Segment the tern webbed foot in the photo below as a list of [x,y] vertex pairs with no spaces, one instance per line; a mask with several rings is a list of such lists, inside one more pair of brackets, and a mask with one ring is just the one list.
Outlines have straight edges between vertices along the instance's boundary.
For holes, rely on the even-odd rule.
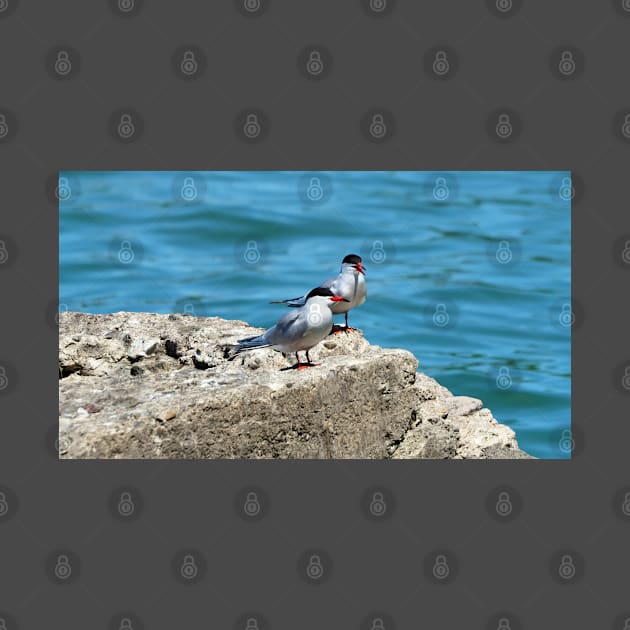
[[334,325],[332,329],[330,334],[338,334],[343,332],[347,333],[356,331],[357,329],[347,326]]
[[313,367],[317,367],[321,364],[309,363],[303,363],[299,364],[296,366],[297,370],[300,370]]

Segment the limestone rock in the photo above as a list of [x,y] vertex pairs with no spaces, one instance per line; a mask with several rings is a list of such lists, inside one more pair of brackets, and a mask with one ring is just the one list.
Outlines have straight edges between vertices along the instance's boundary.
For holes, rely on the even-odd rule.
[[229,361],[226,347],[238,339],[263,332],[239,320],[128,312],[100,315],[67,312],[60,315],[59,365],[61,458],[325,458],[395,459],[418,458],[522,458],[531,457],[519,449],[512,429],[497,422],[479,400],[454,395],[430,377],[416,372],[419,362],[410,352],[400,349],[385,349],[369,344],[360,331],[332,335],[309,352],[312,360],[320,366],[300,371],[290,369],[295,357],[286,357],[267,348],[244,353]]

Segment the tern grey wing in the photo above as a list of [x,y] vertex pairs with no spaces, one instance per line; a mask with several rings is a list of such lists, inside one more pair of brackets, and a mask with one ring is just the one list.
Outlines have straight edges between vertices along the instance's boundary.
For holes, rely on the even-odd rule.
[[[339,276],[339,273],[320,284],[321,289],[322,288],[329,288],[332,290],[338,280]],[[334,294],[334,289],[333,292]]]
[[302,310],[292,310],[286,312],[277,322],[274,326],[265,333],[266,341],[272,345],[283,344],[290,340],[296,339],[304,334],[304,330],[300,330],[300,328],[306,328],[306,319],[299,317],[303,314]]

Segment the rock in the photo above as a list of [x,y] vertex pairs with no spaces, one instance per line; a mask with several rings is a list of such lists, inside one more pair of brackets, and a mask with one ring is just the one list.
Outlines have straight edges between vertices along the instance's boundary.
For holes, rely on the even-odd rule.
[[423,458],[530,458],[517,445],[513,430],[495,420],[478,399],[453,395],[435,380],[417,371],[418,361],[408,350],[385,349],[369,344],[360,331],[332,336],[309,352],[317,367],[299,371],[290,368],[295,359],[263,348],[228,359],[227,347],[238,339],[263,332],[240,321],[185,316],[125,312],[103,315],[64,312],[60,316],[59,366],[61,458],[327,458],[396,459]]

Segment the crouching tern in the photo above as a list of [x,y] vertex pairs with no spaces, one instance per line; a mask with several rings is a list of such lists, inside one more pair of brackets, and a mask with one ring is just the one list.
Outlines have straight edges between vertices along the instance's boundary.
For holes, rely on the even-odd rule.
[[[294,353],[297,360],[297,370],[313,366],[307,352],[330,334],[333,322],[332,310],[336,304],[349,301],[340,295],[336,295],[328,288],[318,287],[308,293],[302,305],[288,312],[278,320],[276,324],[261,335],[239,340],[237,345],[231,347],[231,353],[230,360],[242,352],[260,348],[270,347],[275,350],[286,354]],[[305,351],[307,363],[300,363],[299,351]]]
[[[331,306],[332,313],[337,314],[345,313],[345,328],[337,327],[336,332],[344,331],[349,332],[355,329],[348,326],[348,311],[365,303],[367,294],[365,278],[365,268],[362,263],[361,257],[355,254],[350,254],[344,257],[339,274],[323,282],[318,288],[330,289],[333,295],[342,297],[343,300],[333,302]],[[302,307],[312,292],[303,296],[270,303],[277,304],[285,304],[291,307]]]

